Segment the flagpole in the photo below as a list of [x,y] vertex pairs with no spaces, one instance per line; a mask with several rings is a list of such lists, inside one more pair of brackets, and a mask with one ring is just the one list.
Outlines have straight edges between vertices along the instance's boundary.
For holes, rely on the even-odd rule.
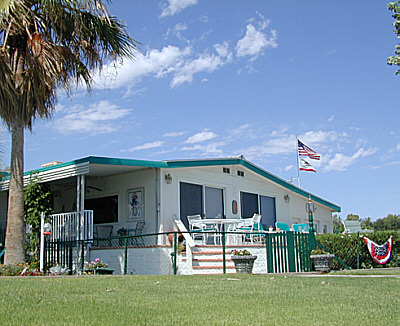
[[299,158],[298,141],[297,134],[296,137],[296,145],[297,161],[297,169],[298,175],[297,179],[299,188],[301,188],[300,175],[300,171]]

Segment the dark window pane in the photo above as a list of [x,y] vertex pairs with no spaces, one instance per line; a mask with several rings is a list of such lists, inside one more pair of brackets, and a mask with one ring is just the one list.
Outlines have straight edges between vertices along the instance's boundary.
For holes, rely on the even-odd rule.
[[259,214],[258,203],[258,195],[256,194],[241,192],[241,217],[243,218],[247,218],[252,217],[255,213]]
[[265,230],[267,230],[269,226],[275,226],[276,218],[275,202],[275,198],[274,197],[264,196],[260,196],[260,205],[261,211],[260,213],[262,216],[261,222]]
[[202,189],[204,188],[200,185],[193,184],[181,182],[180,185],[180,218],[188,230],[189,228],[187,218],[188,215],[194,215],[199,214],[203,217],[203,194]]
[[96,224],[107,223],[118,222],[118,196],[117,195],[113,196],[104,197],[89,199],[85,200],[85,209],[89,210],[93,210],[93,219],[94,219],[93,223]]

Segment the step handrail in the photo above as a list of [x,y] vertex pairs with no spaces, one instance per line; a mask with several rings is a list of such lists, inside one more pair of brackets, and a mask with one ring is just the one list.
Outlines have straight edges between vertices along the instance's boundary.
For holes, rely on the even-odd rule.
[[186,245],[190,247],[191,248],[195,246],[195,243],[189,232],[187,230],[185,226],[181,220],[176,219],[174,222],[175,225],[178,230],[178,231],[182,232],[182,234],[184,238],[186,241]]

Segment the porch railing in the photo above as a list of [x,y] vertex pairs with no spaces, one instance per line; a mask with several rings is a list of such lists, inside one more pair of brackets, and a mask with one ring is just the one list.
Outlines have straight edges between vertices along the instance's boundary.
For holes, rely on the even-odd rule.
[[82,217],[78,212],[63,213],[50,215],[46,217],[47,222],[51,224],[52,232],[51,230],[50,241],[58,241],[65,242],[79,240],[85,240],[93,238],[93,210],[85,210]]

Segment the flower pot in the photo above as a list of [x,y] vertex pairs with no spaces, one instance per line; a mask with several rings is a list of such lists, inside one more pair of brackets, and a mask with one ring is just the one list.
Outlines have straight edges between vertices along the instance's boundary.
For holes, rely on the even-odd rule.
[[314,269],[319,272],[324,273],[328,273],[331,269],[333,258],[336,256],[332,254],[323,254],[319,255],[311,255],[310,257],[313,263]]
[[247,273],[251,274],[253,269],[254,263],[254,262],[257,258],[257,256],[243,256],[233,255],[235,256],[231,256],[231,260],[233,260],[235,265],[236,272],[239,273]]
[[[169,233],[168,236],[168,240],[171,246],[173,246],[174,234],[175,233]],[[178,244],[182,243],[184,239],[183,235],[184,234],[180,233],[176,236],[178,236]],[[172,229],[171,227],[171,231],[174,231],[173,227]]]

